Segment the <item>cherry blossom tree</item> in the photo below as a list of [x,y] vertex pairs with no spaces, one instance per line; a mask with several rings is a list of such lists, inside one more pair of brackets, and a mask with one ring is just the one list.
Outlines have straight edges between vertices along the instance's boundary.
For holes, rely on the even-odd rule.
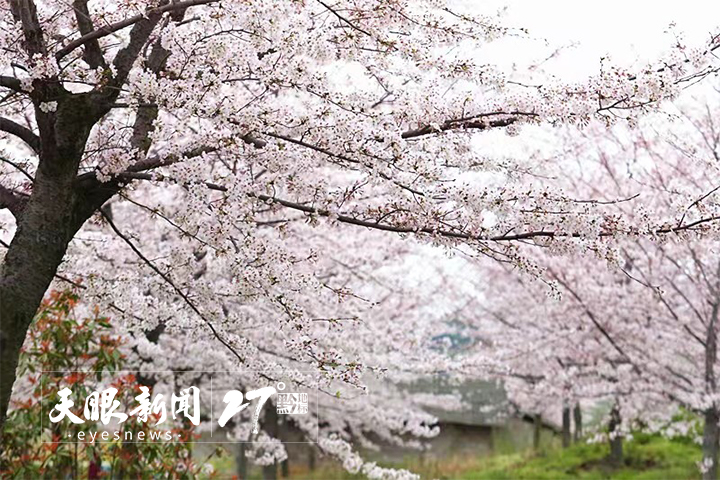
[[352,382],[356,363],[320,349],[305,333],[316,319],[346,318],[320,311],[330,296],[338,301],[354,294],[322,280],[318,264],[331,252],[312,249],[313,230],[288,233],[288,223],[325,224],[329,236],[344,237],[366,228],[404,236],[451,248],[461,245],[533,272],[535,267],[520,252],[521,241],[551,239],[585,248],[602,237],[631,232],[660,235],[696,229],[713,219],[703,218],[668,226],[650,216],[635,224],[624,218],[605,218],[600,203],[586,203],[549,188],[477,188],[486,172],[502,176],[517,174],[517,166],[472,148],[472,134],[504,129],[514,136],[522,124],[633,120],[679,92],[682,86],[716,70],[711,52],[719,47],[717,37],[698,49],[680,45],[659,61],[632,72],[610,67],[579,85],[545,77],[537,89],[512,79],[532,79],[532,72],[505,72],[478,60],[483,46],[513,31],[491,18],[433,1],[289,2],[200,0],[115,2],[7,0],[0,5],[0,89],[0,129],[5,135],[0,205],[15,217],[4,224],[9,239],[0,270],[0,426],[4,420],[21,344],[41,300],[52,281],[80,281],[92,298],[102,299],[131,325],[147,331],[162,323],[171,331],[208,333],[243,366],[259,351],[247,332],[260,316],[278,324],[290,354],[312,359],[320,370],[331,364],[338,378]]
[[[718,457],[717,356],[718,279],[717,236],[686,232],[655,238],[632,234],[613,243],[614,254],[591,246],[602,258],[570,253],[563,244],[537,243],[537,263],[543,267],[545,284],[534,279],[517,277],[509,268],[483,268],[487,279],[476,286],[485,295],[471,305],[479,313],[465,318],[481,332],[485,347],[467,358],[461,368],[474,368],[502,379],[511,399],[527,411],[558,412],[561,405],[602,400],[611,402],[610,443],[639,425],[672,433],[693,433],[687,422],[672,421],[682,409],[701,417],[703,457],[700,467],[705,478],[716,478]],[[631,201],[614,203],[626,218],[666,218],[667,225],[680,225],[688,219],[717,215],[717,166],[720,138],[716,120],[717,92],[710,87],[698,92],[703,100],[685,98],[662,117],[644,119],[636,129],[616,128],[610,132],[597,125],[589,126],[581,137],[574,132],[565,147],[566,159],[578,158],[578,168],[565,178],[568,190],[577,197],[602,199],[643,197],[642,209]],[[572,170],[571,160],[565,168]]]
[[[212,372],[216,392],[219,385],[232,385],[240,390],[281,380],[287,383],[288,392],[301,389],[317,392],[308,415],[287,417],[289,422],[326,454],[338,460],[351,472],[362,472],[372,478],[384,478],[389,475],[406,475],[413,478],[409,472],[386,470],[366,461],[354,450],[354,444],[372,450],[388,444],[411,448],[423,448],[423,440],[439,433],[435,418],[424,411],[427,405],[449,409],[462,405],[454,395],[413,395],[403,386],[429,373],[446,370],[447,355],[437,336],[453,331],[446,319],[452,318],[451,302],[443,309],[426,300],[437,297],[440,286],[447,286],[439,272],[433,275],[436,281],[419,280],[417,284],[408,284],[407,261],[415,255],[405,252],[403,242],[385,242],[375,258],[370,258],[366,249],[353,244],[369,245],[385,236],[372,231],[343,241],[325,238],[323,228],[290,221],[286,234],[295,229],[310,230],[316,234],[305,238],[329,251],[345,251],[341,261],[332,255],[314,263],[317,276],[326,280],[328,296],[315,295],[314,303],[305,307],[309,313],[332,314],[303,324],[301,342],[287,334],[285,324],[292,320],[287,312],[273,310],[264,298],[242,304],[243,322],[234,327],[244,330],[246,363],[239,369],[236,358],[228,349],[216,349],[216,341],[197,328],[168,321],[153,327],[153,334],[148,334],[147,325],[137,321],[130,344],[136,368],[143,379],[151,379],[158,387],[173,390],[172,386],[193,383],[210,389],[209,375],[197,374],[203,371]],[[243,451],[257,465],[270,465],[288,458],[280,435],[273,431],[273,422],[263,425],[260,436],[251,435],[251,413],[248,409],[230,429],[229,438],[248,443]],[[223,396],[216,393],[212,411],[224,410]],[[226,283],[222,278],[208,278],[217,287]],[[337,297],[340,290],[349,292],[339,304]],[[203,279],[214,269],[201,267]],[[124,298],[113,298],[113,305],[123,304]],[[303,291],[301,297],[313,296],[313,291]],[[154,291],[159,286],[148,283],[147,288]],[[235,318],[228,314],[224,321],[231,321]],[[347,325],[353,325],[351,336]]]
[[[720,440],[718,433],[717,376],[717,331],[719,271],[716,255],[717,239],[683,234],[679,238],[657,243],[637,241],[625,248],[626,272],[629,279],[653,292],[655,298],[646,302],[641,316],[653,327],[650,335],[640,329],[632,335],[637,343],[636,351],[644,356],[638,359],[638,364],[647,370],[652,370],[661,394],[675,403],[703,417],[703,461],[701,467],[705,478],[716,478]],[[641,129],[625,140],[615,137],[613,144],[633,153],[633,170],[638,171],[633,183],[650,187],[652,201],[646,204],[656,210],[676,211],[680,222],[689,215],[715,211],[717,186],[716,173],[720,139],[715,118],[718,107],[716,89],[707,88],[704,100],[693,99],[681,103],[675,120],[668,128]],[[617,174],[604,162],[606,172]],[[704,192],[699,197],[692,190]]]

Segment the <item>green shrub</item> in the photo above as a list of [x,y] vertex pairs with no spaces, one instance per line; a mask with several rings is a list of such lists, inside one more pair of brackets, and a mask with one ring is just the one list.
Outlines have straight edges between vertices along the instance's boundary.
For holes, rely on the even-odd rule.
[[[69,433],[76,440],[78,431],[103,430],[100,423],[86,420],[84,424],[76,425],[65,419],[57,423],[50,423],[49,413],[58,401],[57,392],[67,386],[72,390],[73,412],[82,418],[85,398],[102,384],[110,384],[119,390],[116,398],[124,406],[130,406],[139,392],[139,385],[134,375],[126,372],[119,374],[125,363],[122,338],[114,334],[109,318],[101,316],[95,308],[89,318],[77,319],[75,315],[78,298],[73,292],[51,292],[34,319],[19,360],[17,389],[23,399],[13,401],[3,430],[0,461],[0,477],[8,478],[88,478],[89,470],[104,467],[105,474],[120,478],[196,478],[202,466],[194,462],[191,455],[192,441],[193,431],[181,425],[173,425],[173,432],[182,436],[168,441],[125,442],[121,440],[99,441],[67,441]],[[131,431],[134,440],[140,431],[148,432],[151,428],[131,417],[121,425],[120,438],[124,440],[126,431]]]

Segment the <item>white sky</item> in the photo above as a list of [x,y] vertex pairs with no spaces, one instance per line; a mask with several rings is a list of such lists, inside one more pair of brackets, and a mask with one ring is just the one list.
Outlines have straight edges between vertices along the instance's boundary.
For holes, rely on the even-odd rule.
[[[671,23],[675,23],[675,32],[683,35],[687,45],[701,45],[709,39],[712,32],[718,32],[720,25],[720,1],[698,0],[669,1],[621,0],[589,1],[585,0],[459,0],[467,10],[488,13],[500,10],[504,5],[508,7],[504,15],[506,25],[528,28],[530,36],[538,39],[538,48],[546,39],[549,43],[545,51],[549,52],[560,46],[569,46],[576,43],[575,47],[564,50],[560,58],[545,66],[567,80],[578,80],[598,72],[599,58],[609,53],[614,63],[629,65],[639,57],[646,63],[669,49],[674,44],[674,36],[667,31]],[[537,58],[539,52],[528,52],[526,38],[510,48],[506,44],[499,48],[498,53],[506,58],[517,57],[521,51]]]
[[[467,12],[491,14],[506,6],[502,25],[527,28],[536,42],[528,42],[528,38],[504,39],[478,53],[486,63],[496,63],[509,67],[514,62],[536,61],[544,58],[558,47],[567,46],[558,57],[542,67],[566,81],[579,81],[599,73],[599,59],[609,54],[612,63],[630,67],[637,62],[641,64],[652,63],[660,56],[669,51],[675,43],[675,34],[680,35],[688,46],[702,46],[711,38],[711,34],[720,32],[720,1],[685,0],[681,1],[611,0],[600,2],[579,0],[456,0]],[[417,262],[413,267],[418,278],[425,278],[435,268],[445,268],[457,279],[457,288],[462,287],[459,277],[472,280],[479,272],[472,268],[468,269],[463,256],[451,260],[444,258],[442,250],[429,248],[420,249],[425,258],[436,258],[441,266],[432,262]],[[521,158],[526,154],[530,139],[525,135],[523,141],[511,140],[499,131],[477,138],[476,147],[486,152],[502,153],[511,157]],[[468,282],[467,289],[481,295],[476,286]],[[668,32],[671,22],[675,24],[673,32]],[[532,142],[534,148],[543,144]]]

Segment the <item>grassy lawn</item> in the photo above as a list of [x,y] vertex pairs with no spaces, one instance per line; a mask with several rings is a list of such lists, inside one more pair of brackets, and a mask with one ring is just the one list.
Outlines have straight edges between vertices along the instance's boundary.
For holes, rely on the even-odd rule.
[[559,449],[535,455],[505,455],[489,458],[484,466],[448,478],[456,478],[466,480],[515,480],[528,479],[539,480],[562,479],[607,479],[660,480],[695,479],[701,477],[695,463],[701,459],[700,447],[692,443],[683,441],[673,441],[658,437],[639,435],[633,440],[624,445],[625,461],[620,469],[612,469],[605,460],[609,452],[609,447],[605,444],[578,444],[566,450]]
[[[440,460],[409,458],[400,464],[386,465],[410,470],[421,475],[422,479],[457,480],[541,480],[570,479],[665,480],[698,479],[700,475],[695,463],[701,459],[700,446],[685,440],[670,440],[656,436],[637,434],[634,439],[624,444],[624,466],[615,470],[605,461],[610,449],[607,444],[578,444],[564,450],[553,446],[540,453],[524,453],[500,454],[487,457],[459,457]],[[301,466],[291,466],[290,480],[361,480],[363,476],[350,474],[334,463],[322,463],[311,473]],[[249,478],[261,480],[262,476],[258,468],[253,470]],[[217,465],[222,472],[233,471],[229,465]],[[232,478],[221,475],[215,478]],[[224,461],[231,463],[230,459],[225,457]]]

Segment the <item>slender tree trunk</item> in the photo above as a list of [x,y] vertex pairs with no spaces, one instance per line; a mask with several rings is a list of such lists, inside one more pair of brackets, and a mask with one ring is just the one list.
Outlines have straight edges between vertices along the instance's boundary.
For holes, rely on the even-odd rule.
[[[277,438],[278,436],[278,417],[276,408],[269,400],[264,408],[263,429],[271,436]],[[278,464],[276,460],[270,465],[263,466],[263,480],[277,480],[277,470]]]
[[718,410],[714,405],[705,411],[704,418],[703,440],[702,449],[704,462],[707,464],[707,470],[703,472],[702,476],[703,480],[717,480],[718,469],[717,465],[718,459],[718,447],[720,440],[720,432],[718,428],[718,423],[719,419]]
[[623,462],[623,437],[619,434],[619,430],[621,423],[621,418],[618,405],[616,403],[611,412],[609,425],[610,445],[610,454],[609,461],[612,466],[617,468],[621,466]]
[[568,448],[571,443],[571,413],[570,408],[567,404],[563,406],[562,415],[562,444],[563,448]]
[[246,454],[246,443],[239,443],[238,448],[236,454],[236,473],[238,477],[238,480],[247,480],[248,476],[248,466]]
[[[703,442],[703,461],[704,465],[703,480],[716,480],[718,473],[718,450],[720,439],[720,435],[718,427],[719,416],[718,407],[714,401],[705,411],[704,417]],[[705,376],[706,390],[710,395],[714,395],[716,391],[716,382],[714,372],[714,367],[717,360],[717,334],[716,330],[719,304],[717,301],[713,304],[712,314],[707,328],[705,354]]]
[[579,402],[575,404],[573,411],[574,422],[575,426],[573,439],[575,443],[579,442],[582,436],[582,412],[581,407]]
[[540,413],[534,415],[533,420],[533,448],[535,451],[539,451],[540,447],[542,427],[542,418]]
[[288,478],[290,474],[289,471],[289,458],[288,458],[281,462],[280,468],[281,466],[281,476],[284,478]]
[[308,468],[310,472],[314,472],[316,467],[316,453],[315,448],[313,445],[309,445],[308,464]]
[[[279,423],[280,429],[278,433],[278,439],[282,441],[287,441],[287,436],[289,424],[285,415]],[[285,478],[289,477],[289,459],[290,451],[287,452],[288,457],[280,463],[280,473],[281,477]]]

